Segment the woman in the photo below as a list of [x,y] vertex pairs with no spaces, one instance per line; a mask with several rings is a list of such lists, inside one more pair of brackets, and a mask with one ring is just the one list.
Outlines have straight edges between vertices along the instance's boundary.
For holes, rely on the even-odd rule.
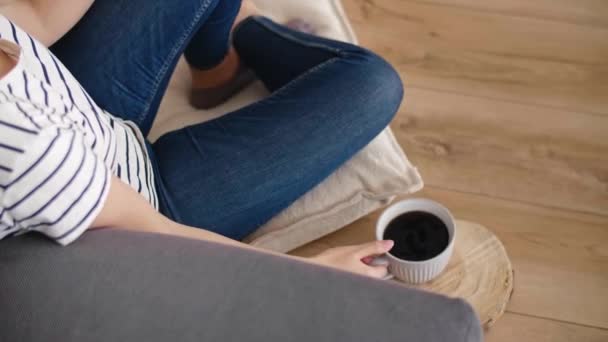
[[[157,1],[141,0],[24,0],[0,2],[0,49],[0,238],[36,230],[66,246],[88,229],[110,227],[174,235],[252,248],[235,240],[241,240],[323,180],[367,144],[388,125],[402,100],[402,86],[398,74],[381,58],[362,48],[297,32],[259,16],[249,16],[256,9],[248,3],[241,8],[240,1],[217,0]],[[167,134],[151,145],[146,139],[171,75],[182,52],[191,67],[193,79],[192,104],[213,106],[239,87],[246,64],[272,93],[268,98],[207,123],[191,126]],[[392,240],[331,249],[307,261],[379,278],[386,274],[386,265],[368,265],[374,255],[385,253],[392,247]]]

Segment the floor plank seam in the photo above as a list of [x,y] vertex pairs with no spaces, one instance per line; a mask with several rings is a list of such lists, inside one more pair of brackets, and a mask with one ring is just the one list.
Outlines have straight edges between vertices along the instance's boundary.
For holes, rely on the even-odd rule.
[[608,218],[608,213],[601,213],[585,211],[577,209],[568,208],[553,206],[545,204],[540,203],[530,202],[518,199],[513,199],[494,195],[490,195],[455,189],[443,186],[439,186],[427,183],[425,185],[426,188],[454,192],[468,195],[472,195],[477,196],[505,201],[521,204],[535,206],[545,209],[553,210],[564,211],[586,215],[597,216],[604,218]]
[[[584,115],[603,118],[608,118],[608,113],[584,111],[566,107],[561,107],[538,103],[534,103],[522,101],[515,101],[517,100],[499,98],[488,96],[459,92],[452,90],[422,86],[409,83],[411,84],[406,84],[406,92],[408,88],[431,91],[438,92],[443,92],[449,94],[472,98],[488,100],[501,102],[507,104],[513,104],[555,110],[580,115]],[[406,93],[405,101],[407,102],[407,95]]]
[[549,317],[542,316],[514,311],[507,309],[506,312],[507,313],[531,318],[540,319],[551,321],[564,324],[574,325],[582,327],[596,329],[604,331],[608,331],[608,327],[604,327],[587,324],[558,319]]
[[401,0],[404,2],[419,4],[423,5],[445,7],[452,8],[474,12],[483,13],[502,16],[519,18],[536,20],[569,24],[598,29],[608,29],[608,25],[597,24],[593,23],[584,23],[577,21],[563,19],[542,17],[512,13],[508,13],[489,9],[476,8],[468,6],[462,5],[438,3],[437,2],[418,0]]

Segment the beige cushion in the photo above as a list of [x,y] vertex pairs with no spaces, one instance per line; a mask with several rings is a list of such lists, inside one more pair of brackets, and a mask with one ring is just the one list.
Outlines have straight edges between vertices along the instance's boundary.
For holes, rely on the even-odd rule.
[[[277,251],[285,252],[335,231],[361,217],[389,203],[398,195],[407,194],[420,190],[423,185],[420,175],[408,160],[396,141],[390,129],[387,129],[364,149],[332,175],[246,239],[251,244]],[[206,121],[255,101],[268,94],[259,82],[254,84],[227,103],[210,111],[194,110],[188,103],[189,76],[186,65],[181,61],[173,77],[150,136],[153,141],[165,132],[193,124]],[[280,22],[284,22],[295,17],[303,18],[309,22],[318,30],[318,34],[335,39],[352,42],[357,42],[338,0],[319,0],[311,1],[289,0],[255,0],[265,14]]]

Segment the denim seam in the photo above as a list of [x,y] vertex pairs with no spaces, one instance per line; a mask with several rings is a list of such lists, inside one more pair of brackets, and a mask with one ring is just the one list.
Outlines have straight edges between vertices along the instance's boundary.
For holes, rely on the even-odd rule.
[[[295,43],[305,46],[319,49],[336,54],[337,55],[311,68],[284,85],[271,94],[271,96],[280,96],[285,92],[289,90],[293,87],[298,84],[301,79],[315,72],[324,67],[332,64],[338,61],[342,58],[346,56],[346,54],[343,50],[334,48],[321,44],[307,42],[291,35],[277,30],[263,21],[259,20],[259,19],[264,17],[257,16],[252,16],[242,21],[237,26],[234,31],[238,31],[239,27],[248,21],[253,21],[269,31]],[[259,101],[250,105],[252,108],[262,104],[266,101]]]
[[320,69],[339,61],[342,58],[337,56],[329,59],[319,64],[303,73],[276,90],[268,97],[260,101],[258,101],[249,105],[248,108],[255,108],[261,105],[265,104],[266,101],[271,100],[275,97],[281,96],[295,86],[300,83],[303,78],[319,70]]
[[146,101],[146,105],[138,117],[138,122],[142,122],[150,108],[153,99],[155,94],[157,94],[160,84],[163,78],[166,74],[170,66],[171,62],[175,57],[180,50],[180,49],[184,44],[185,40],[192,34],[194,26],[196,26],[196,24],[200,19],[203,14],[208,8],[213,0],[208,0],[201,5],[198,10],[189,27],[179,40],[177,40],[174,46],[170,52],[159,72],[154,82],[149,95]]
[[195,150],[202,156],[204,156],[204,154],[196,138],[193,134],[190,129],[190,126],[186,127],[185,127],[184,131],[190,140],[190,141],[193,145]]
[[250,20],[254,20],[258,24],[262,26],[273,33],[278,35],[293,42],[295,42],[308,47],[321,49],[326,51],[335,53],[341,56],[345,55],[344,54],[343,50],[335,48],[325,45],[317,43],[311,43],[300,39],[288,33],[276,30],[276,29],[269,25],[265,22],[258,19],[263,18],[263,17],[255,16],[250,18]]
[[290,90],[292,88],[297,84],[300,83],[301,79],[319,70],[320,69],[335,63],[342,58],[337,56],[329,59],[309,69],[303,73],[287,83],[280,88],[275,91],[273,95],[279,95],[286,91]]

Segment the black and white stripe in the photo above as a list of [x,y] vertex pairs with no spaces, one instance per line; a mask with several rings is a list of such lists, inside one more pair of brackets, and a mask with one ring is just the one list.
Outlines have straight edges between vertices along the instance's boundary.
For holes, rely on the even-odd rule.
[[150,202],[153,207],[158,208],[158,200],[155,188],[153,170],[146,150],[144,138],[133,123],[114,117],[96,105],[93,100],[68,71],[46,48],[5,18],[0,15],[0,49],[17,59],[17,64],[0,82],[0,238],[31,230],[41,232],[65,245],[71,242],[87,229],[103,206],[109,189],[110,175],[114,174],[137,191]]

